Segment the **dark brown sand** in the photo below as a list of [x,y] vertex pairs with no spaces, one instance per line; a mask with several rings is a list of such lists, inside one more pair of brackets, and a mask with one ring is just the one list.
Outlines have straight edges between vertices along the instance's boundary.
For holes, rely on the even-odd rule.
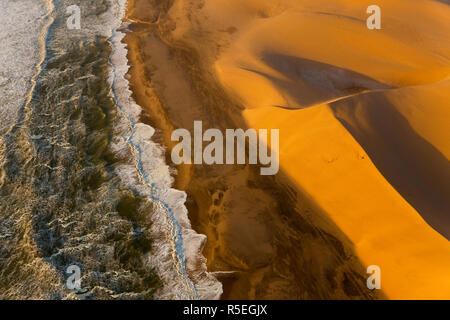
[[[203,165],[177,165],[176,188],[186,191],[188,195],[187,205],[193,228],[198,232],[206,235],[208,240],[203,252],[210,272],[215,272],[224,285],[223,299],[374,299],[384,297],[367,289],[365,269],[354,253],[352,244],[318,206],[314,204],[302,190],[281,171],[274,177],[260,176],[258,166],[234,165],[209,166]],[[131,87],[135,101],[145,109],[144,121],[157,129],[159,142],[167,147],[166,158],[170,164],[170,151],[174,144],[169,138],[174,128],[185,128],[192,131],[194,120],[203,120],[203,128],[247,128],[241,115],[242,107],[226,95],[214,78],[214,74],[201,51],[184,43],[172,41],[170,34],[177,26],[166,15],[173,1],[129,0],[128,18],[135,21],[125,39],[129,49],[128,57],[131,65],[129,73]]]

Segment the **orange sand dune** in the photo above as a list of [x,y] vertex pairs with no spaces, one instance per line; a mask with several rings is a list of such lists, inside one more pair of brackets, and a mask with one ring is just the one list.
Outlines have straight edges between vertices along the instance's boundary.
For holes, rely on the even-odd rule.
[[[175,40],[186,42],[203,53],[204,64],[215,68],[216,76],[230,95],[245,107],[243,114],[252,128],[280,128],[280,151],[281,167],[319,204],[354,243],[358,254],[364,263],[380,265],[382,273],[382,288],[389,298],[429,298],[450,299],[450,244],[440,233],[449,235],[449,161],[450,146],[449,131],[450,19],[450,7],[443,2],[428,0],[377,0],[382,10],[382,30],[368,30],[366,26],[366,8],[370,3],[346,0],[266,0],[208,0],[199,10],[187,9],[190,5],[188,1],[177,1],[170,13],[178,27],[173,34]],[[186,11],[197,13],[185,18]]]
[[318,104],[357,92],[386,88],[390,86],[402,87],[436,82],[448,78],[450,71],[448,60],[450,52],[450,37],[444,28],[448,23],[449,10],[445,5],[429,1],[395,1],[377,1],[382,8],[383,30],[375,31],[366,28],[366,13],[364,4],[353,4],[358,1],[315,1],[313,5],[302,1],[280,1],[286,4],[286,9],[264,19],[257,19],[239,34],[231,47],[222,54],[217,64],[218,73],[225,86],[235,93],[247,107],[273,106],[302,107]]
[[[450,13],[447,7],[427,1],[390,1],[382,3],[384,29],[379,32],[368,31],[355,10],[364,13],[361,8],[335,5],[335,10],[327,11],[317,3],[322,13],[298,12],[292,10],[257,24],[239,38],[217,63],[218,73],[224,84],[250,108],[243,113],[253,128],[280,128],[281,134],[280,147],[281,165],[324,209],[355,244],[357,253],[366,265],[375,264],[381,266],[384,292],[391,298],[450,298],[450,246],[447,240],[426,224],[416,209],[437,229],[449,237],[450,233],[449,213],[450,175],[448,159],[449,140],[449,83],[385,92],[376,92],[347,98],[352,90],[359,92],[382,89],[381,84],[392,86],[411,86],[437,82],[449,77],[449,22],[443,18]],[[324,105],[307,110],[281,110],[272,106],[302,107],[338,100],[339,96],[346,99],[328,106]],[[421,17],[420,21],[408,19],[408,10]],[[304,34],[299,30],[311,30]]]
[[[369,30],[366,26],[366,7],[376,3],[353,0],[212,0],[203,1],[175,0],[167,6],[168,11],[161,24],[158,16],[147,17],[171,45],[192,49],[201,66],[183,66],[200,70],[219,82],[231,98],[243,107],[243,115],[250,127],[280,129],[280,169],[289,175],[333,221],[353,243],[357,254],[364,264],[381,266],[382,290],[391,299],[450,299],[450,243],[443,235],[449,236],[449,206],[450,105],[450,6],[443,1],[425,0],[376,0],[382,11],[382,30]],[[172,100],[183,95],[175,90]],[[189,118],[201,114],[190,110]]]
[[366,265],[379,265],[382,271],[382,289],[389,298],[450,298],[450,279],[447,274],[450,269],[450,246],[448,241],[427,225],[421,217],[399,194],[379,172],[364,150],[335,118],[329,106],[323,105],[313,108],[293,111],[270,108],[262,108],[244,111],[245,115],[252,127],[269,128],[280,128],[280,164],[318,203],[330,216],[347,236],[354,242],[357,254]]
[[450,80],[442,83],[424,86],[400,89],[381,93],[371,93],[338,102],[331,105],[335,115],[366,151],[377,168],[391,184],[422,216],[430,225],[450,240],[450,168],[448,154],[450,143],[450,131],[445,129],[450,122]]

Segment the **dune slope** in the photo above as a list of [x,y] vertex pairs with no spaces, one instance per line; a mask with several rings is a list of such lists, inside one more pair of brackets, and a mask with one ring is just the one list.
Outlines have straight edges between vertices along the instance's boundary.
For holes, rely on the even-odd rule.
[[[301,2],[297,6],[288,2],[284,11],[274,16],[256,20],[218,59],[215,68],[223,84],[247,109],[243,114],[252,128],[279,128],[281,132],[281,165],[321,206],[354,243],[358,254],[366,265],[380,265],[383,275],[383,289],[389,298],[449,298],[450,244],[442,235],[449,237],[450,187],[450,168],[448,160],[449,136],[449,102],[448,77],[450,73],[449,24],[445,16],[450,13],[449,7],[433,1],[380,1],[383,15],[383,30],[371,31],[365,27],[364,9],[354,1],[321,1],[308,5]],[[307,110],[291,110],[312,107]]]

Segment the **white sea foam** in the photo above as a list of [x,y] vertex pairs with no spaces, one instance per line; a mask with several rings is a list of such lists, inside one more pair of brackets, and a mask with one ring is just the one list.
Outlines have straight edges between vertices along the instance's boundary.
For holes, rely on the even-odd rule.
[[0,1],[0,44],[0,134],[4,134],[15,122],[20,108],[25,104],[32,86],[32,79],[38,71],[36,69],[41,60],[43,47],[42,36],[43,29],[48,21],[48,15],[52,8],[46,0],[17,0],[15,1]]

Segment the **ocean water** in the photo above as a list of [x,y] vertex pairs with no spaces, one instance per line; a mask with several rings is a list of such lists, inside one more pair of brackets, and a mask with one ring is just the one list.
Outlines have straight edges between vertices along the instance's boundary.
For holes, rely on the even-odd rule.
[[[0,298],[67,299],[212,299],[221,297],[222,286],[207,270],[201,252],[206,238],[192,231],[185,205],[186,193],[171,188],[173,182],[169,168],[164,161],[164,148],[151,141],[154,129],[140,122],[141,108],[133,101],[125,75],[128,69],[125,46],[121,41],[128,23],[121,21],[125,11],[126,1],[100,0],[13,0],[0,3],[1,21],[5,21],[0,37],[5,44],[0,50],[0,135]],[[77,4],[82,11],[81,30],[68,30],[66,7]],[[82,290],[74,291],[66,288],[67,268],[72,265],[80,266]]]
[[3,135],[16,120],[17,112],[22,105],[25,104],[30,92],[32,84],[32,78],[40,72],[36,68],[40,63],[42,56],[43,45],[42,41],[45,30],[50,21],[49,13],[51,12],[50,4],[45,1],[21,0],[23,1],[0,1],[0,19],[1,23],[0,34],[1,43],[0,50],[0,103],[1,107],[0,114],[0,134]]

